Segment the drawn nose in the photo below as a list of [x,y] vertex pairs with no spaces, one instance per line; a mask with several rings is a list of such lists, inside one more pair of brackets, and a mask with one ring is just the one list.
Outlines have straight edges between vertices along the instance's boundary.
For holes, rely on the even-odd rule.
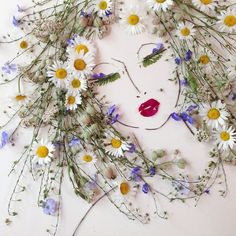
[[140,114],[145,117],[150,117],[154,115],[158,112],[160,104],[158,101],[152,98],[148,100],[140,105],[138,111],[139,109]]

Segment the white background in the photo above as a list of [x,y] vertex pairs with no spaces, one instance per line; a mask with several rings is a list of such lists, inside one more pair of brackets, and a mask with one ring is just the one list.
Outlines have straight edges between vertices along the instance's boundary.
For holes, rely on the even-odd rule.
[[[125,62],[133,79],[142,92],[141,98],[137,98],[137,93],[126,76],[123,76],[121,80],[116,82],[101,89],[101,95],[106,94],[107,100],[120,106],[120,113],[122,113],[122,121],[142,127],[138,130],[132,130],[122,127],[118,127],[127,134],[134,131],[147,153],[156,148],[164,148],[172,151],[177,148],[181,150],[181,155],[188,160],[189,166],[186,171],[195,176],[199,173],[203,173],[204,168],[209,160],[207,152],[207,145],[199,144],[182,123],[171,121],[162,129],[157,131],[146,131],[142,128],[159,126],[173,109],[176,97],[177,87],[167,80],[171,77],[172,64],[164,61],[168,57],[168,53],[153,67],[146,69],[140,69],[136,55],[137,50],[142,43],[153,42],[162,42],[146,34],[133,37],[125,35],[119,26],[114,26],[108,37],[97,43],[100,61],[112,62],[111,57],[121,60]],[[169,203],[160,198],[160,209],[169,211],[169,220],[163,220],[155,217],[149,225],[144,225],[129,220],[112,206],[108,200],[104,199],[92,210],[81,226],[77,234],[81,236],[111,236],[149,235],[174,236],[235,236],[236,202],[236,188],[235,181],[236,177],[235,168],[226,167],[230,192],[225,199],[220,197],[216,190],[201,199],[195,208],[194,202],[180,203]],[[36,206],[37,199],[38,183],[33,182],[30,175],[25,174],[23,178],[28,187],[27,191],[21,196],[24,202],[16,203],[14,206],[19,215],[14,218],[11,226],[6,226],[4,222],[7,217],[7,206],[10,194],[13,187],[16,175],[8,176],[12,162],[18,158],[28,139],[26,130],[21,130],[14,148],[9,146],[0,151],[0,236],[41,236],[48,235],[45,231],[47,227],[55,223],[55,218],[43,214],[42,210]],[[89,207],[87,203],[76,197],[66,176],[62,191],[63,199],[58,236],[71,236],[76,225]],[[11,32],[15,32],[11,24],[12,16],[16,14],[16,4],[22,4],[16,0],[7,1],[3,0],[1,6],[0,23],[1,35]],[[144,101],[152,97],[158,99],[161,104],[159,113],[152,118],[142,118],[137,111],[137,107]],[[2,112],[9,102],[8,96],[16,89],[15,84],[0,88],[0,124],[3,124],[6,119]],[[4,64],[17,50],[17,43],[11,47],[3,44],[0,47],[0,65]],[[164,93],[160,93],[160,88],[164,88]],[[31,3],[26,0],[24,6]],[[14,126],[9,126],[8,130],[12,130]],[[149,205],[144,200],[143,205]],[[114,63],[117,68],[120,64]],[[143,95],[144,91],[148,94]]]

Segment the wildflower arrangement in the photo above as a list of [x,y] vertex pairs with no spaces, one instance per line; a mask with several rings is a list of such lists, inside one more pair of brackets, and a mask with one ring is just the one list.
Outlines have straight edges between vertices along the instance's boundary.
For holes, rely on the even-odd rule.
[[[38,204],[45,214],[56,216],[56,228],[46,230],[55,236],[58,229],[61,204],[61,187],[66,170],[75,193],[89,203],[95,202],[106,196],[117,209],[131,219],[135,219],[143,223],[149,222],[152,214],[144,212],[134,200],[144,194],[148,200],[153,199],[153,213],[162,218],[167,219],[167,212],[161,212],[157,204],[157,197],[161,196],[171,201],[193,199],[197,202],[202,195],[208,193],[218,178],[222,178],[224,185],[220,195],[225,196],[227,191],[225,164],[236,164],[235,144],[236,140],[236,102],[236,59],[235,33],[236,29],[236,13],[234,5],[224,1],[208,0],[145,0],[141,1],[103,0],[67,0],[61,1],[43,0],[33,1],[32,6],[25,8],[17,5],[18,15],[12,18],[13,26],[20,30],[22,36],[14,39],[9,35],[3,37],[1,44],[17,44],[20,50],[14,58],[6,62],[2,67],[1,92],[5,85],[17,81],[17,86],[11,98],[12,104],[8,109],[15,112],[7,123],[2,125],[0,149],[9,143],[17,142],[17,132],[23,128],[29,128],[32,132],[31,142],[22,150],[22,154],[13,164],[11,172],[16,174],[16,182],[9,201],[8,210],[10,218],[17,215],[12,205],[16,197],[26,190],[22,177],[26,173],[32,175],[33,180],[40,181]],[[150,54],[141,59],[141,66],[145,67],[154,66],[167,50],[172,50],[171,60],[176,63],[172,81],[179,89],[175,108],[163,125],[149,130],[156,130],[162,127],[171,119],[184,123],[192,134],[201,142],[208,142],[213,147],[209,154],[210,159],[204,173],[194,178],[181,172],[187,164],[176,149],[172,156],[168,150],[157,149],[149,155],[144,151],[135,136],[125,137],[115,126],[116,122],[130,128],[138,128],[121,122],[116,105],[110,105],[103,99],[98,99],[96,88],[120,79],[123,74],[118,70],[108,74],[93,71],[99,63],[95,39],[105,37],[114,23],[119,23],[127,34],[135,35],[147,30],[152,34],[163,38],[164,43],[154,43]],[[149,117],[157,114],[160,103],[154,99],[149,99],[138,108],[142,116]],[[18,116],[20,120],[13,132],[8,132],[8,126]],[[132,79],[124,63],[120,61],[124,66],[123,73],[127,74],[138,93],[140,92]],[[22,63],[23,56],[29,57],[32,61]],[[140,58],[140,50],[147,45],[142,45],[137,54]],[[160,188],[162,182],[166,185],[166,189]],[[29,86],[31,90],[22,90]],[[9,217],[6,222],[11,222]]]

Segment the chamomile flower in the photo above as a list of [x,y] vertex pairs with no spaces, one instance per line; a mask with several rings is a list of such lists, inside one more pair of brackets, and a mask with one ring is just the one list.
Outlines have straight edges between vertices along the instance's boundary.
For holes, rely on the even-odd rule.
[[194,26],[193,24],[188,22],[184,23],[183,22],[179,24],[177,31],[177,35],[178,35],[180,39],[185,40],[183,39],[187,40],[191,40],[195,34],[196,29],[195,31]]
[[115,182],[116,186],[117,185],[115,197],[117,202],[118,201],[123,202],[125,200],[132,200],[132,198],[134,198],[137,193],[137,186],[134,182],[123,179],[121,179]]
[[74,76],[70,76],[72,77],[68,80],[67,85],[67,89],[71,92],[75,92],[75,93],[83,91],[86,91],[88,87],[87,85],[87,81],[85,77],[82,75],[78,76],[76,75]]
[[80,156],[80,160],[78,161],[82,164],[86,164],[87,165],[96,163],[97,159],[95,154],[92,152],[82,152]]
[[14,96],[11,96],[11,101],[14,106],[23,106],[28,104],[29,100],[29,98],[27,94],[23,92],[17,92],[12,95]]
[[58,61],[55,61],[53,65],[49,67],[48,71],[47,72],[47,76],[49,77],[49,81],[53,82],[56,86],[56,87],[60,88],[64,88],[66,84],[66,82],[69,76],[69,74],[68,70],[67,65],[62,62]]
[[124,152],[129,150],[129,145],[125,142],[120,139],[120,138],[113,135],[107,137],[107,141],[108,145],[106,148],[106,151],[107,153],[116,157],[122,157],[124,154]]
[[151,9],[152,8],[154,11],[158,11],[161,10],[166,11],[173,3],[173,1],[171,0],[147,0],[147,3]]
[[65,105],[67,110],[75,110],[78,106],[79,105],[80,105],[82,101],[81,96],[79,93],[75,93],[69,92],[66,94],[66,100]]
[[75,53],[80,54],[82,51],[84,55],[87,54],[94,55],[95,51],[95,48],[92,42],[83,37],[79,36],[75,36],[71,41],[71,42],[70,46],[67,47],[67,51],[69,55],[70,55]]
[[204,118],[203,119],[207,124],[209,126],[216,129],[221,125],[223,126],[228,118],[229,114],[226,110],[225,108],[225,104],[224,104],[219,100],[220,101],[215,101],[209,105],[210,104],[205,104],[200,111],[200,115]]
[[72,73],[76,73],[80,75],[86,75],[90,74],[93,69],[94,65],[93,59],[94,59],[92,55],[88,53],[84,55],[84,53],[82,50],[78,55],[75,51],[74,53],[70,55],[69,61],[70,65],[69,65],[72,72]]
[[139,34],[143,32],[145,28],[143,15],[138,7],[131,7],[131,8],[124,10],[123,14],[121,16],[121,24],[124,28],[125,31],[130,34],[133,35]]
[[105,16],[109,16],[111,14],[112,6],[112,1],[110,0],[96,0],[96,4],[95,9],[98,15],[98,16],[102,17]]
[[214,54],[210,51],[206,49],[203,50],[202,49],[198,55],[198,62],[201,67],[202,69],[203,67],[206,71],[210,72],[208,71],[212,70],[212,63],[218,62],[217,61],[217,60]]
[[214,136],[215,136],[217,145],[219,149],[224,151],[228,149],[232,149],[236,142],[236,132],[234,128],[233,130],[233,127],[226,128],[228,127],[225,127],[221,128],[216,132]]
[[39,142],[35,142],[33,145],[32,150],[34,157],[33,162],[35,162],[40,165],[47,164],[51,162],[51,158],[53,157],[53,153],[55,149],[52,143],[51,143],[46,140],[42,140]]
[[208,13],[213,10],[214,10],[214,9],[217,5],[217,4],[216,0],[192,0],[193,4],[194,5],[200,10],[204,12]]
[[236,30],[236,11],[234,10],[228,10],[224,12],[223,12],[219,18],[219,22],[218,20],[219,25],[219,29],[224,32],[228,32],[231,33]]

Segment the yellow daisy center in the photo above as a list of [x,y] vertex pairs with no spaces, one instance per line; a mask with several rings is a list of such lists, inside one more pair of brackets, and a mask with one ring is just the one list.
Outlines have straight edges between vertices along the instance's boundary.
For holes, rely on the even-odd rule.
[[56,70],[56,77],[59,79],[65,79],[67,76],[67,71],[65,69],[61,68],[60,68]]
[[86,64],[84,60],[82,59],[77,59],[74,61],[74,65],[75,69],[81,71],[85,69],[86,68]]
[[224,24],[229,27],[232,27],[236,25],[236,17],[233,15],[229,15],[227,16],[226,16],[224,20]]
[[20,47],[21,49],[25,49],[29,46],[28,45],[27,41],[24,40],[20,42]]
[[200,0],[202,4],[207,5],[213,2],[211,1],[213,0]]
[[220,138],[224,141],[228,141],[230,139],[230,135],[229,132],[224,131],[220,133]]
[[189,28],[185,27],[180,30],[182,31],[180,31],[183,36],[189,36],[190,32]]
[[163,3],[167,0],[156,0],[157,3]]
[[24,95],[18,95],[16,96],[15,97],[16,101],[19,101],[17,102],[22,101],[28,97]]
[[219,109],[213,108],[209,110],[207,114],[208,118],[212,120],[215,120],[219,118],[220,116],[220,111],[218,110]]
[[83,157],[83,161],[87,162],[88,163],[92,161],[93,159],[93,157],[92,156],[87,154],[88,155],[84,155]]
[[137,25],[139,23],[139,19],[140,20],[138,15],[133,14],[129,16],[128,19],[128,23],[131,25]]
[[72,87],[76,89],[80,88],[81,84],[80,80],[75,78],[76,79],[73,79],[71,83]]
[[106,10],[108,5],[106,1],[100,1],[98,7],[100,8],[98,9],[105,10]]
[[112,138],[111,143],[112,147],[115,148],[120,148],[122,144],[121,140],[114,138]]
[[74,104],[76,100],[74,96],[68,96],[67,101],[67,103],[71,105]]
[[75,49],[78,54],[83,50],[85,55],[87,53],[88,53],[89,50],[87,46],[83,44],[78,44],[80,45],[77,45]]
[[49,149],[45,146],[39,146],[37,149],[37,156],[41,158],[46,158],[47,157],[49,153]]
[[199,59],[200,63],[203,64],[208,64],[210,62],[210,58],[206,55],[202,55]]
[[130,189],[130,187],[128,183],[126,182],[122,182],[120,185],[120,191],[122,195],[127,195],[129,193]]

